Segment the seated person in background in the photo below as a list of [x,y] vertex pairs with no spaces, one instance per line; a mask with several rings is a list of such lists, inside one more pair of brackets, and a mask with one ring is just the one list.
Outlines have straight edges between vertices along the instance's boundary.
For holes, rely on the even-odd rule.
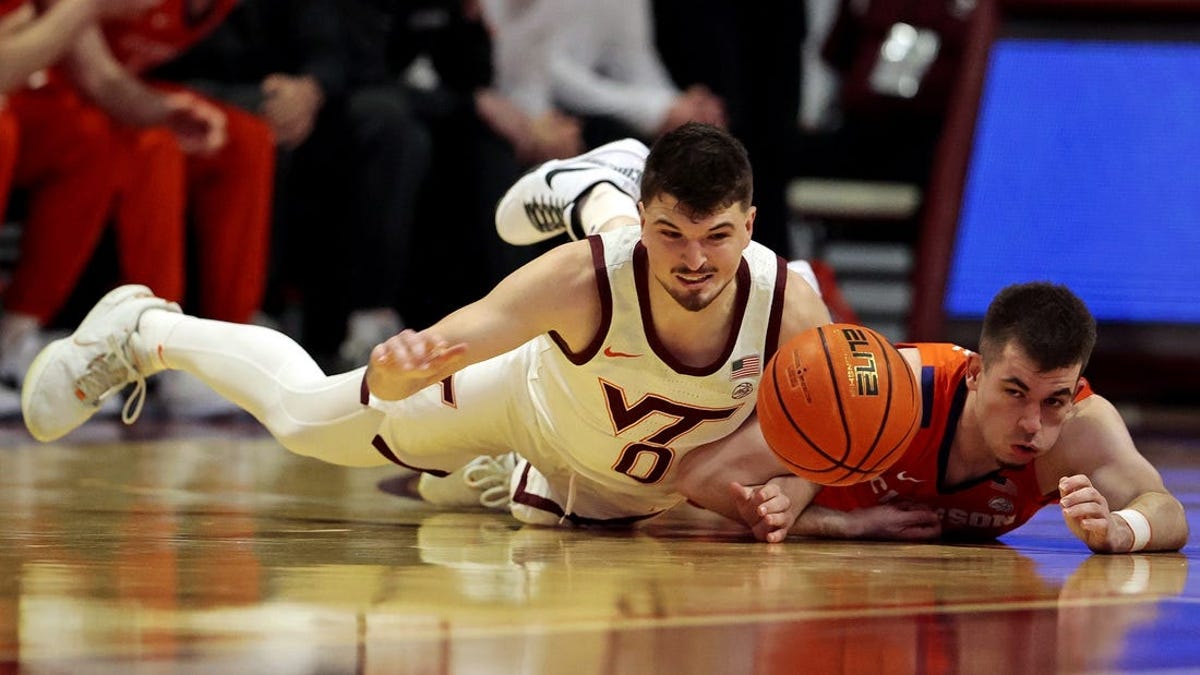
[[[81,38],[100,19],[138,14],[158,4],[159,0],[61,0],[38,10],[34,2],[6,0],[0,3],[0,218],[19,217],[23,225],[20,250],[3,296],[4,312],[0,317],[0,416],[15,415],[19,404],[16,388],[36,353],[47,341],[43,331],[66,304],[95,249],[120,183],[111,163],[117,151],[116,131],[109,117],[77,94],[57,71],[46,70],[67,56]],[[19,214],[7,213],[12,188],[23,191],[25,209]]]
[[482,0],[485,13],[497,36],[497,42],[513,53],[500,61],[501,78],[513,91],[542,91],[566,112],[584,119],[583,132],[589,148],[631,135],[647,142],[687,121],[726,126],[725,104],[706,87],[698,84],[681,92],[671,80],[655,46],[651,8],[646,0],[616,3],[592,2],[588,0]]
[[[358,0],[345,7],[360,7],[368,21],[357,23],[366,44],[384,44],[389,74],[401,79],[417,113],[429,131],[433,146],[431,168],[422,186],[417,206],[419,227],[414,233],[414,248],[423,254],[412,259],[403,295],[404,316],[415,325],[425,325],[485,293],[493,285],[539,252],[504,247],[490,225],[495,204],[507,187],[533,163],[577,153],[583,146],[577,122],[551,110],[530,111],[503,89],[493,62],[504,54],[474,0]],[[444,274],[449,263],[471,269],[470,274]],[[435,284],[421,283],[431,277],[440,280]]]

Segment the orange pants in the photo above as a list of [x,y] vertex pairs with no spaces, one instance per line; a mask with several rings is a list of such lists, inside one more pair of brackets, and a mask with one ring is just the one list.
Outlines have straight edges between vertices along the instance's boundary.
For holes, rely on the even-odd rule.
[[147,285],[164,298],[177,301],[184,300],[186,224],[192,225],[198,288],[194,295],[200,305],[190,310],[202,317],[243,323],[249,321],[262,304],[267,276],[275,152],[273,135],[265,122],[258,117],[223,103],[210,101],[222,108],[227,117],[227,142],[220,150],[208,156],[185,156],[169,132],[156,128],[129,130],[123,133],[125,178],[114,217],[124,280]]
[[0,96],[0,222],[4,219],[13,182],[13,175],[17,158],[19,125],[15,114],[7,108],[6,99]]
[[[7,164],[11,172],[12,185],[30,191],[29,207],[24,222],[20,255],[4,300],[6,309],[36,317],[44,323],[49,321],[64,305],[92,255],[107,218],[120,176],[111,167],[116,142],[111,120],[66,87],[53,85],[37,90],[22,90],[8,96],[8,110],[0,115],[0,180]],[[0,182],[0,207],[6,207],[9,186]]]

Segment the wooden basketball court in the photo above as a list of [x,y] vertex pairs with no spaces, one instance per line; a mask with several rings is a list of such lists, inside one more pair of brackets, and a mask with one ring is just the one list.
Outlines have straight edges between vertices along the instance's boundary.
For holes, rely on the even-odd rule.
[[[36,445],[17,424],[0,427],[0,673],[596,673],[898,673],[1195,672],[1200,668],[1200,586],[1194,543],[1181,554],[1092,555],[1067,531],[1051,508],[1002,542],[982,547],[794,540],[782,545],[757,544],[705,513],[681,509],[632,532],[527,528],[495,512],[446,513],[392,493],[403,478],[395,469],[346,470],[290,455],[247,419],[203,426],[95,421],[57,444]],[[1200,425],[1193,414],[1139,416],[1137,439],[1189,510],[1194,542],[1200,531]]]

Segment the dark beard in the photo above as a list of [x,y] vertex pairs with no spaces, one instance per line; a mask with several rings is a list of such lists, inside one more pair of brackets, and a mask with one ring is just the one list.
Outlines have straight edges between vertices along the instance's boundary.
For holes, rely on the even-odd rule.
[[672,298],[682,307],[686,310],[693,312],[698,312],[710,305],[712,301],[716,296],[706,299],[699,295],[687,294],[677,295],[676,293],[668,291]]

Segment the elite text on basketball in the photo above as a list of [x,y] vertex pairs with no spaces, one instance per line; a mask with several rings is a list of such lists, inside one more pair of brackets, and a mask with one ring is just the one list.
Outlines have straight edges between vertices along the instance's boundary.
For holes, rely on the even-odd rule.
[[866,334],[858,329],[846,328],[841,331],[851,349],[851,356],[861,362],[848,363],[848,372],[855,387],[858,396],[877,396],[879,392],[879,385],[875,354],[867,350],[868,342]]

